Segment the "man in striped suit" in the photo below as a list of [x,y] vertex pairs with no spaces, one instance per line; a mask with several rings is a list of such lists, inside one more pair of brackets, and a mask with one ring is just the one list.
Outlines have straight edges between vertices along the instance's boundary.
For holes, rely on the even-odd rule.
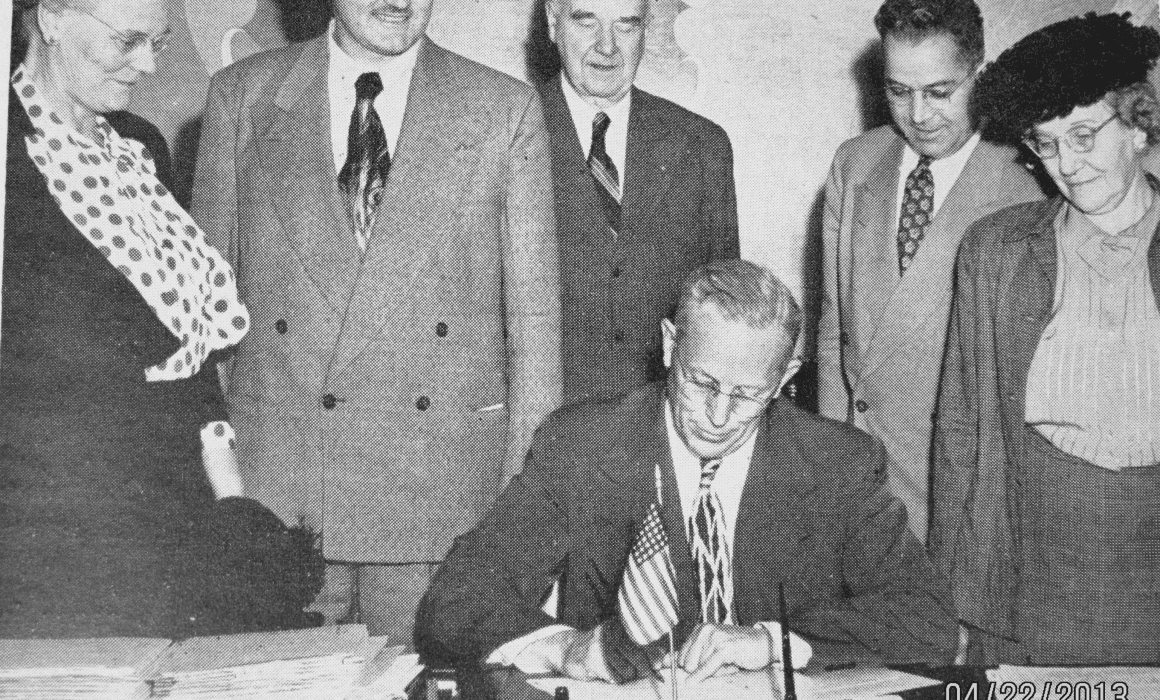
[[[538,431],[524,468],[477,528],[457,541],[421,604],[416,625],[416,646],[429,663],[500,663],[535,672],[622,681],[644,675],[661,655],[646,643],[672,633],[681,666],[702,678],[726,669],[759,669],[779,662],[778,583],[785,583],[796,665],[807,662],[812,647],[824,647],[827,658],[871,653],[892,662],[944,661],[954,652],[955,626],[948,611],[946,583],[937,578],[920,544],[908,529],[905,509],[885,488],[886,455],[879,442],[852,427],[804,412],[776,397],[800,364],[793,354],[802,316],[790,293],[770,272],[751,263],[736,260],[711,263],[693,273],[683,287],[675,320],[662,322],[668,384],[651,384],[617,399],[580,404],[557,411]],[[555,608],[543,604],[553,586],[558,594]]]

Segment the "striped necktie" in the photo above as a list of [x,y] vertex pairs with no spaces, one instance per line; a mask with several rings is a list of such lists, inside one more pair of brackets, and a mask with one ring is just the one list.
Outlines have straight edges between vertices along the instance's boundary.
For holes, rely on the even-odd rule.
[[709,624],[733,624],[733,580],[732,576],[730,543],[719,497],[711,488],[714,477],[721,464],[721,459],[703,459],[701,477],[696,501],[689,522],[691,556],[696,570],[701,608],[701,622]]
[[615,236],[619,233],[621,225],[621,189],[619,175],[615,164],[607,153],[605,139],[611,120],[605,112],[598,112],[593,119],[591,144],[587,164],[590,172],[595,182],[597,191],[602,201],[610,228]]
[[899,219],[897,242],[900,273],[904,274],[908,269],[924,236],[925,230],[933,217],[934,182],[930,167],[932,160],[929,156],[921,156],[916,166],[907,177]]
[[349,131],[347,160],[338,175],[339,186],[346,196],[347,208],[359,246],[365,251],[373,230],[376,210],[380,203],[390,166],[388,142],[381,121],[374,108],[374,100],[383,89],[381,78],[377,72],[368,72],[360,75],[356,82],[356,104],[352,114]]

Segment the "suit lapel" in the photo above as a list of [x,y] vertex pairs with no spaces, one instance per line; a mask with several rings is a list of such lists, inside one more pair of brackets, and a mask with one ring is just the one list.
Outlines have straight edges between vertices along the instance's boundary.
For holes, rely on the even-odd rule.
[[[802,468],[804,461],[781,402],[775,400],[760,428],[740,501],[734,536],[734,592],[735,610],[739,624],[751,624],[776,610],[777,598],[771,598],[777,582],[786,579],[793,571],[792,562],[796,561],[801,542],[813,533],[802,524],[813,514],[804,506],[820,484],[802,479],[808,472]],[[786,581],[788,589],[792,587],[792,581]]]
[[633,221],[649,221],[656,206],[672,185],[673,175],[678,163],[688,150],[688,135],[681,131],[673,130],[656,111],[653,97],[632,87],[632,103],[629,121],[622,205],[624,213],[621,238],[631,235]]
[[858,310],[853,315],[856,326],[854,335],[859,345],[859,356],[863,357],[873,345],[872,341],[887,304],[900,280],[897,258],[897,219],[896,211],[897,189],[903,142],[896,136],[882,153],[859,187],[855,207],[857,213],[854,225],[849,296],[849,303]]
[[[558,74],[546,84],[542,94],[546,126],[552,142],[553,156],[553,171],[556,181],[557,212],[570,218],[558,222],[561,256],[574,264],[591,268],[597,260],[603,265],[614,242],[593,180],[585,160],[583,147],[579,140],[574,119],[565,99],[561,86],[562,74]],[[573,268],[564,266],[561,273],[566,274]]]
[[284,231],[306,272],[335,310],[343,309],[359,269],[359,250],[353,237],[337,183],[331,140],[329,97],[327,82],[327,39],[322,36],[306,43],[300,56],[288,73],[275,97],[273,113],[258,146],[261,161],[272,182],[269,194]]
[[437,194],[441,211],[459,212],[463,185],[471,181],[478,158],[477,146],[488,128],[454,95],[447,52],[424,37],[412,78],[400,133],[372,235],[346,317],[333,365],[337,373],[351,364],[400,308],[424,304],[425,300],[405,291],[425,289],[445,243],[440,230],[424,224],[430,219],[424,202]]
[[[1011,176],[1020,176],[1008,152],[985,141],[980,140],[926,232],[912,266],[895,286],[887,302],[866,353],[862,376],[870,374],[897,354],[898,347],[907,343],[935,311],[946,307],[952,290],[954,259],[965,230],[979,218],[1014,201],[1012,197]],[[895,248],[893,242],[889,247],[892,252]]]

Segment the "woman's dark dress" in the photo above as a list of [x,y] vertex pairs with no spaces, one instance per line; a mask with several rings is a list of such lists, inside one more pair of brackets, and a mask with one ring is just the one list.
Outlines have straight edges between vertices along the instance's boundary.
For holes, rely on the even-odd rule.
[[[10,91],[0,358],[0,637],[181,636],[189,613],[180,609],[192,580],[177,568],[196,524],[214,501],[200,461],[199,429],[208,421],[227,419],[213,364],[188,380],[146,383],[143,371],[176,351],[179,345],[128,281],[64,217],[27,153],[24,137],[32,128],[18,100]],[[168,152],[158,130],[137,116],[121,113],[108,117],[118,134],[143,142],[155,156],[160,177],[168,185]]]

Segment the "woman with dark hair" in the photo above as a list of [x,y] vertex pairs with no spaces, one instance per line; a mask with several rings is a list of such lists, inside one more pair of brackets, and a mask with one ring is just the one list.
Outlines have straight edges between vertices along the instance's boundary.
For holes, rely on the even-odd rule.
[[[46,0],[24,4],[14,28],[24,31],[27,50],[10,76],[0,374],[0,637],[173,636],[271,626],[271,617],[234,592],[237,571],[208,568],[238,561],[228,556],[242,550],[259,569],[268,555],[282,562],[279,546],[253,548],[250,543],[285,545],[287,530],[255,502],[235,497],[217,503],[203,464],[202,444],[230,480],[229,430],[213,353],[237,343],[248,329],[248,313],[238,298],[232,270],[169,192],[166,143],[151,124],[123,111],[134,84],[149,72],[170,38],[165,0]],[[233,473],[233,485],[214,484],[237,496],[241,486]],[[302,594],[289,603],[301,616]]]
[[1007,208],[973,225],[959,252],[954,303],[937,413],[932,552],[952,582],[959,616],[969,634],[968,661],[1046,664],[1160,663],[1160,311],[1160,200],[1157,181],[1143,171],[1143,156],[1160,134],[1160,108],[1147,77],[1160,55],[1160,37],[1154,29],[1133,26],[1125,15],[1088,15],[1047,26],[1016,43],[981,74],[975,95],[985,135],[1023,146],[1030,164],[1042,168],[1059,189],[1054,199]]

